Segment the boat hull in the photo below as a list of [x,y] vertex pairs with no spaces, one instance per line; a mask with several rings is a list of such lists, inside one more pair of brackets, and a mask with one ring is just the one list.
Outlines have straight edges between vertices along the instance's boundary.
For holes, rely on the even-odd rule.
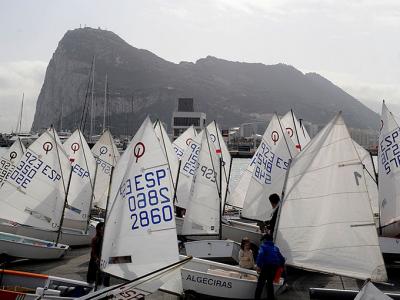
[[236,242],[229,240],[202,240],[200,241],[189,242],[185,243],[186,254],[190,256],[222,262],[228,261],[234,263],[239,264],[239,258],[240,244]]
[[[206,260],[197,258],[194,258],[184,265],[181,270],[182,282],[182,287],[185,293],[193,292],[198,294],[221,298],[234,299],[254,299],[254,295],[257,283],[257,273],[254,271]],[[275,289],[278,289],[284,283],[282,278],[279,284],[275,285]],[[262,297],[266,297],[266,292],[264,288]]]
[[62,257],[66,252],[70,248],[66,245],[60,244],[55,245],[53,242],[42,240],[30,238],[23,236],[13,234],[5,233],[0,232],[0,254],[5,254],[11,256],[20,258],[37,259],[57,259]]
[[1,282],[0,295],[0,299],[64,299],[62,300],[73,299],[86,295],[93,289],[89,284],[85,282],[41,274],[16,271],[12,270],[0,270]]
[[[45,230],[37,228],[13,223],[7,221],[0,223],[0,232],[10,233],[33,238],[49,241],[53,242],[57,240],[57,232]],[[88,233],[71,229],[63,228],[60,234],[59,243],[65,244],[73,247],[76,246],[85,246],[90,245],[91,241],[95,234],[95,227],[89,226]]]

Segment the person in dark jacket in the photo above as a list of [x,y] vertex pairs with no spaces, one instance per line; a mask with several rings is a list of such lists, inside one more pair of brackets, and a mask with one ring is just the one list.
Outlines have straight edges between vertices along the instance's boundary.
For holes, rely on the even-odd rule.
[[267,282],[267,300],[273,300],[275,299],[274,295],[273,280],[275,276],[277,269],[284,266],[285,259],[280,252],[279,248],[274,245],[273,239],[271,234],[265,234],[263,238],[263,242],[260,246],[256,262],[256,269],[259,274],[256,291],[255,292],[255,299],[260,299],[266,280]]
[[269,196],[269,200],[273,209],[273,211],[270,220],[259,222],[258,223],[259,228],[260,226],[260,231],[263,233],[268,233],[272,235],[273,236],[278,214],[280,201],[280,198],[278,194],[274,193]]
[[100,269],[101,252],[103,239],[104,229],[104,222],[99,222],[96,226],[96,235],[92,238],[91,245],[91,255],[87,275],[87,282],[91,284],[96,284],[96,286],[102,285],[109,286],[110,278],[108,274],[103,273]]

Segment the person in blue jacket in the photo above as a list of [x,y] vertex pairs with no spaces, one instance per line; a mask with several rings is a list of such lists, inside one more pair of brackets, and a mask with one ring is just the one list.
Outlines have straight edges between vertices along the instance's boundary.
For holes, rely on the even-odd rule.
[[259,274],[256,291],[255,292],[255,299],[260,299],[266,280],[267,282],[267,300],[273,300],[275,299],[274,295],[273,280],[275,276],[277,269],[284,266],[285,259],[280,252],[279,248],[275,246],[272,235],[268,233],[264,235],[262,240],[263,242],[260,246],[258,254],[256,261],[256,269]]

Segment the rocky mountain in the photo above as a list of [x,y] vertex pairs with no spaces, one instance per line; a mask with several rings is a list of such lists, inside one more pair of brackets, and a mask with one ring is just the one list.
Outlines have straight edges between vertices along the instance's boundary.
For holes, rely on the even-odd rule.
[[[32,129],[36,131],[53,124],[58,128],[62,117],[63,129],[74,129],[79,125],[87,91],[93,57],[95,57],[95,91],[94,104],[96,133],[100,133],[103,116],[105,75],[108,74],[109,88],[108,124],[114,134],[134,133],[148,113],[154,120],[158,118],[170,126],[172,113],[177,107],[177,99],[181,97],[194,97],[196,110],[206,112],[208,120],[217,120],[223,128],[237,126],[241,123],[262,120],[267,113],[277,112],[283,115],[292,107],[299,117],[316,124],[323,124],[330,120],[337,111],[342,110],[344,119],[351,128],[378,128],[379,116],[354,98],[326,79],[315,73],[304,74],[293,67],[285,64],[267,65],[256,63],[233,62],[209,56],[194,62],[171,63],[146,50],[138,49],[128,44],[113,32],[98,29],[83,28],[68,31],[61,40],[47,68],[44,83],[37,101],[36,111]],[[86,114],[86,127],[89,122]]]

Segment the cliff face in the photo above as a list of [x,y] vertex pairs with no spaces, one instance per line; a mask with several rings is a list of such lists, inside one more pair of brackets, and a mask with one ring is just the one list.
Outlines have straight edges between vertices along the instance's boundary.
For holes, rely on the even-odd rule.
[[342,110],[345,120],[350,127],[361,128],[377,128],[379,116],[329,81],[314,73],[304,74],[290,66],[281,64],[273,65],[233,62],[211,57],[202,58],[195,63],[183,62],[179,64],[168,62],[148,51],[132,47],[112,32],[88,28],[68,31],[60,42],[48,66],[44,82],[38,100],[32,129],[36,131],[53,124],[59,128],[62,109],[63,121],[63,128],[72,130],[79,125],[93,56],[95,56],[95,124],[97,133],[100,132],[103,116],[105,73],[109,76],[109,126],[114,134],[133,133],[148,113],[153,119],[158,118],[170,125],[172,112],[177,108],[177,97],[194,97],[196,109],[207,113],[207,120],[217,120],[223,127],[237,126],[241,123],[262,119],[264,114],[276,111],[282,114],[293,108],[297,114],[306,120],[318,124],[326,123],[337,111]]

